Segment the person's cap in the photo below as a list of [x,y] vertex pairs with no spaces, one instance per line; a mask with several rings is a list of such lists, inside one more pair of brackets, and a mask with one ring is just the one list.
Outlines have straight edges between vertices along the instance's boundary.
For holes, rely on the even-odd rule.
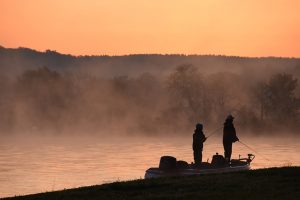
[[203,129],[203,125],[199,123],[196,124],[196,129]]
[[226,120],[233,120],[234,118],[231,114],[227,116]]

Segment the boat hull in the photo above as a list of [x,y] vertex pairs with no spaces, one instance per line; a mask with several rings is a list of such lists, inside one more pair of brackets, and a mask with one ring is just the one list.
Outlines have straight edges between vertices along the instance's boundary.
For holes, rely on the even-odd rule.
[[207,174],[224,173],[242,171],[246,171],[251,169],[250,165],[248,162],[247,164],[239,166],[229,166],[216,168],[202,169],[180,169],[170,170],[162,170],[158,168],[148,168],[150,169],[146,170],[145,177],[146,179],[149,178],[170,177],[171,176],[185,176],[200,175]]

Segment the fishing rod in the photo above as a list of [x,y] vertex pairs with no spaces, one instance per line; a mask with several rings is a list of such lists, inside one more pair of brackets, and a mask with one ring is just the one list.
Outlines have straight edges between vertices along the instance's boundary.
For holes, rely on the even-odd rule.
[[216,134],[217,133],[219,132],[216,132],[223,128],[223,127],[224,126],[220,127],[215,130],[211,132],[210,133],[206,138],[206,139]]
[[211,132],[210,133],[206,138],[206,139],[216,134],[219,130],[223,128],[225,126],[222,126],[220,127],[215,130]]
[[[242,142],[239,140],[237,141],[249,149],[254,152],[258,155],[259,155],[266,160],[270,162],[273,162],[267,158],[252,148],[246,144]],[[223,128],[223,127],[224,126],[220,127],[217,129],[211,132],[210,135],[209,135],[205,138],[207,139],[212,136],[216,134],[216,132],[217,134],[219,130]]]
[[238,140],[238,142],[242,144],[249,149],[259,155],[266,160],[270,162],[273,162],[261,154],[256,151],[255,150],[244,143]]

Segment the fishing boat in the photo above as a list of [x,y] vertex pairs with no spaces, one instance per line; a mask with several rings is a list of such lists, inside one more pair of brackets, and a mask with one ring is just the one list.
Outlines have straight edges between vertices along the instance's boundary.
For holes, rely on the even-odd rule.
[[184,161],[177,161],[176,157],[168,156],[162,156],[160,160],[159,167],[157,168],[151,168],[147,169],[145,174],[145,178],[153,178],[173,176],[184,176],[197,175],[217,173],[222,173],[251,170],[250,164],[255,157],[253,154],[248,154],[248,158],[241,158],[240,155],[238,159],[233,159],[229,162],[225,160],[225,158],[217,153],[217,154],[213,156],[211,163],[203,161],[201,165],[196,167],[193,163],[189,164]]

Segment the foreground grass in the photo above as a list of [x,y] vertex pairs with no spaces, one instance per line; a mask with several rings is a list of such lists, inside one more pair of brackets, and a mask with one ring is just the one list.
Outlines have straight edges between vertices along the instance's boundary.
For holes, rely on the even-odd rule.
[[99,199],[103,200],[128,199],[132,200],[145,199],[208,199],[206,200],[240,199],[244,200],[251,199],[300,199],[300,167],[286,167],[282,168],[275,168],[254,170],[243,172],[239,172],[223,174],[216,174],[196,176],[186,177],[177,177],[142,180],[138,180],[123,182],[117,182],[113,183],[87,187],[31,195],[16,197],[6,199],[19,200],[49,200],[55,199],[72,200]]

